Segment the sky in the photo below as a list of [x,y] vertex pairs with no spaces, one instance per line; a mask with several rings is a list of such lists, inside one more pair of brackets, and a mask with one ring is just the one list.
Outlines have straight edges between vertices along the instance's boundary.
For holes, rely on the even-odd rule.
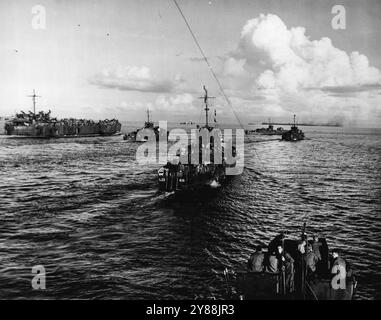
[[[20,110],[32,109],[30,95],[34,88],[40,96],[37,105],[38,110],[52,110],[55,116],[99,119],[116,117],[121,120],[144,121],[148,107],[155,121],[200,121],[202,117],[202,86],[206,84],[210,95],[215,96],[211,108],[217,110],[218,122],[238,123],[231,108],[224,97],[191,36],[173,0],[80,0],[76,1],[46,0],[1,0],[0,5],[0,115],[9,116]],[[279,0],[177,0],[236,113],[242,123],[259,123],[270,118],[274,121],[291,121],[294,113],[301,122],[326,123],[338,123],[349,126],[381,127],[381,1]],[[334,29],[331,22],[336,15],[331,12],[336,3],[345,7],[345,29]],[[38,4],[45,9],[46,24],[44,28],[36,28],[36,20],[42,10],[35,11]]]

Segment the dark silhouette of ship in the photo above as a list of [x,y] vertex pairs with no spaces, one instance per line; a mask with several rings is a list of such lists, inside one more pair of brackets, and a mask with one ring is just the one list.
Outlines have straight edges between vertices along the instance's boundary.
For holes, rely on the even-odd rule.
[[[190,144],[186,153],[187,159],[184,164],[181,160],[181,152],[177,154],[179,160],[175,163],[169,162],[158,170],[158,178],[159,190],[164,191],[171,192],[191,190],[195,191],[201,189],[219,187],[226,179],[226,169],[229,167],[234,167],[236,163],[229,164],[225,161],[224,152],[226,148],[231,148],[233,157],[236,157],[236,148],[232,146],[231,142],[227,143],[215,140],[221,137],[210,134],[210,141],[203,145],[200,137],[198,146]],[[203,88],[205,92],[204,96],[199,98],[204,99],[205,109],[205,125],[197,128],[197,134],[202,134],[203,129],[212,134],[214,127],[210,125],[208,121],[209,99],[214,98],[208,96],[208,92],[205,86]],[[210,159],[205,161],[203,158],[203,153],[210,145]],[[222,161],[217,161],[217,154],[222,155]],[[195,164],[194,158],[198,160]]]
[[282,136],[282,140],[289,141],[297,141],[304,140],[305,136],[302,130],[301,130],[296,126],[296,122],[295,121],[296,116],[294,114],[294,122],[290,130],[283,133]]
[[190,125],[194,125],[194,122],[190,120],[185,122],[180,122],[180,125],[188,125],[189,126]]
[[[302,126],[323,127],[342,127],[343,125],[339,122],[335,122],[317,123],[308,122],[304,123],[298,123],[298,126]],[[268,125],[268,124],[284,126],[291,125],[292,127],[292,123],[273,122],[272,123],[266,122],[262,122],[262,125]],[[249,123],[249,125],[254,125],[254,123]]]
[[[149,136],[152,132],[156,137],[156,140],[159,140],[160,133],[165,134],[164,132],[160,132],[160,130],[159,126],[154,126],[154,122],[150,121],[150,112],[148,108],[147,111],[147,120],[142,128],[138,129],[134,131],[124,135],[122,139],[133,142],[147,142],[149,138]],[[168,131],[167,134],[168,136]]]
[[4,127],[6,135],[18,137],[39,138],[53,138],[76,137],[82,137],[105,136],[120,134],[121,129],[121,125],[117,119],[108,120],[108,119],[96,122],[92,120],[71,118],[67,119],[58,119],[54,117],[51,117],[51,111],[47,112],[39,111],[41,112],[36,113],[36,98],[41,96],[36,95],[35,90],[31,96],[33,101],[33,112],[30,111],[26,113],[22,111],[6,122]]
[[270,118],[267,128],[258,128],[254,130],[245,130],[245,134],[250,134],[269,135],[281,135],[286,131],[281,127],[276,128],[278,129],[274,129],[274,125],[271,123],[271,119]]

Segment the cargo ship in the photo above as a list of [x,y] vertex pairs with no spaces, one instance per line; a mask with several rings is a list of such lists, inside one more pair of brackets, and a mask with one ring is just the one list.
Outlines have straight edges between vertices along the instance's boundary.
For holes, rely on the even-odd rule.
[[22,111],[4,123],[5,134],[9,136],[35,138],[57,138],[107,136],[120,134],[121,128],[120,122],[116,119],[109,120],[109,119],[97,121],[82,119],[66,118],[68,119],[58,119],[51,116],[51,111],[47,112],[39,111],[41,112],[36,113],[36,99],[38,97],[33,90],[33,95],[31,95],[33,102],[33,112],[30,111],[26,113]]
[[[189,144],[185,154],[187,161],[181,162],[181,151],[177,155],[177,162],[169,162],[158,170],[158,180],[159,190],[169,192],[194,191],[219,187],[227,179],[226,170],[229,167],[235,167],[235,163],[229,164],[226,162],[224,152],[225,148],[231,148],[234,159],[236,155],[236,148],[229,142],[224,142],[222,138],[211,135],[209,143],[202,142],[197,145]],[[208,96],[208,92],[205,86],[203,88],[205,93],[203,97],[198,97],[204,100],[206,121],[204,126],[197,126],[197,134],[202,135],[202,130],[206,130],[209,134],[213,131],[214,127],[209,124],[208,119],[209,104],[208,99],[213,98]],[[206,160],[203,159],[203,153],[208,147],[208,143],[210,147],[210,157]],[[221,155],[221,162],[217,161],[217,154]],[[221,138],[221,141],[217,144],[215,140]],[[216,119],[213,121],[216,123]]]

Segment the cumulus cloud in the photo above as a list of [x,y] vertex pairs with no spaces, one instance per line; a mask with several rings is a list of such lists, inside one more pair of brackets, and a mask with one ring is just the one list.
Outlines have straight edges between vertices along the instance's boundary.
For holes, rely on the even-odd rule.
[[306,34],[305,28],[301,27],[288,28],[282,20],[276,15],[270,14],[266,15],[262,14],[257,18],[249,20],[242,29],[239,45],[236,53],[240,60],[244,59],[248,65],[260,62],[264,63],[265,69],[257,79],[256,84],[259,89],[272,89],[276,88],[288,92],[297,92],[302,89],[313,88],[342,87],[354,87],[381,84],[381,71],[371,66],[366,56],[356,51],[348,54],[344,51],[334,47],[330,39],[325,37],[318,40],[311,40]]
[[237,47],[223,62],[221,75],[225,84],[232,92],[236,92],[232,98],[237,109],[252,114],[254,119],[270,117],[285,121],[295,113],[304,121],[318,121],[327,122],[334,121],[346,124],[352,124],[360,118],[365,122],[371,119],[373,124],[380,121],[381,89],[381,71],[372,65],[366,56],[357,51],[349,53],[334,46],[331,40],[326,37],[314,41],[308,36],[304,27],[287,27],[280,17],[273,14],[261,15],[246,22],[242,28]]
[[90,83],[105,88],[117,89],[125,91],[130,91],[153,92],[157,93],[166,92],[171,92],[183,81],[179,75],[174,79],[163,79],[153,75],[148,67],[144,66],[140,67],[136,66],[128,66],[126,67],[121,67],[114,69],[105,69],[100,73],[95,75],[90,79]]
[[232,57],[228,57],[225,61],[223,69],[223,74],[224,76],[228,76],[239,77],[248,76],[247,72],[244,68],[246,61],[245,59],[236,59]]
[[155,108],[159,110],[174,111],[180,112],[189,110],[190,108],[194,108],[193,101],[194,103],[194,98],[191,94],[187,93],[183,93],[185,94],[178,94],[173,96],[159,95],[156,99],[155,104]]

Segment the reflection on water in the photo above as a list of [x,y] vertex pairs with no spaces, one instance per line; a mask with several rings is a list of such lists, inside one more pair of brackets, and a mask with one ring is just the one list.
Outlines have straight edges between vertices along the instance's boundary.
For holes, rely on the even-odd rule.
[[[303,222],[307,221],[308,231],[327,237],[330,245],[341,248],[345,256],[358,271],[360,298],[374,298],[380,294],[380,230],[380,175],[381,131],[313,127],[305,129],[308,140],[296,143],[289,143],[276,140],[258,142],[256,137],[248,137],[245,146],[245,171],[222,188],[207,194],[198,194],[186,197],[169,197],[156,191],[156,165],[140,166],[135,162],[135,151],[138,145],[122,141],[122,137],[49,140],[17,140],[0,137],[0,298],[26,297],[31,298],[192,298],[196,295],[223,297],[224,287],[220,273],[226,267],[242,270],[254,244],[266,243],[279,231],[286,230],[298,237]],[[46,291],[32,291],[30,283],[33,265],[45,265],[48,274]]]

